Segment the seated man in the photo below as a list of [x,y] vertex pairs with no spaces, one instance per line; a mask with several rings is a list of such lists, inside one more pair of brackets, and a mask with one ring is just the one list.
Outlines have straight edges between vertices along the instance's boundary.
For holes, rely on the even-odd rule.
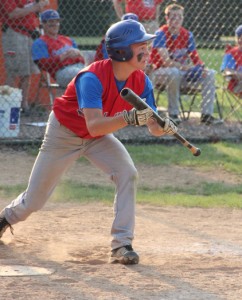
[[220,123],[222,121],[216,119],[212,116],[214,108],[215,92],[215,71],[206,69],[203,62],[200,58],[196,48],[195,42],[192,33],[182,27],[184,9],[182,6],[175,4],[171,4],[166,7],[165,14],[167,24],[160,27],[156,32],[157,37],[155,39],[152,46],[151,57],[151,64],[154,69],[150,75],[154,85],[162,83],[166,86],[168,94],[168,109],[169,117],[173,119],[175,122],[180,123],[181,121],[179,117],[180,112],[179,107],[180,87],[186,87],[196,88],[201,85],[202,93],[201,116],[201,122],[208,125]]
[[242,99],[242,25],[240,25],[235,31],[236,44],[238,44],[234,47],[231,47],[225,54],[222,61],[221,70],[227,78],[229,81],[228,85],[228,89],[239,97],[241,97]]
[[43,12],[40,16],[41,21],[44,33],[41,37],[34,41],[32,48],[32,57],[34,61],[38,66],[42,70],[47,71],[52,76],[61,87],[65,88],[76,74],[82,69],[84,68],[84,60],[79,49],[78,49],[75,41],[69,37],[58,34],[60,25],[60,17],[58,12],[54,10],[50,9]]

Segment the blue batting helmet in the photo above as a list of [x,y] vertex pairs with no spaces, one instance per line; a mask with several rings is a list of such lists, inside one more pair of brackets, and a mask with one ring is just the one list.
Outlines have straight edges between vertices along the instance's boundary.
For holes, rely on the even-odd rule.
[[132,19],[136,21],[139,21],[139,19],[137,15],[133,13],[127,13],[123,15],[121,19],[121,20],[125,20]]
[[42,23],[45,22],[47,22],[49,20],[58,20],[60,19],[60,15],[59,14],[56,10],[50,9],[43,11],[40,15],[40,19]]
[[133,44],[145,42],[150,40],[156,37],[156,35],[148,34],[146,32],[144,26],[140,23],[131,19],[118,22],[112,25],[108,30],[105,37],[106,46],[109,57],[114,60],[122,62],[130,60],[133,56],[132,50],[130,46]]

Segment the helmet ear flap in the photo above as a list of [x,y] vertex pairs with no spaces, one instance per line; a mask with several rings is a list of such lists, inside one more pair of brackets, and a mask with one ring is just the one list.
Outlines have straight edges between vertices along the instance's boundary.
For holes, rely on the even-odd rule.
[[107,47],[108,56],[114,60],[121,62],[129,61],[133,56],[133,52],[130,46],[126,47],[124,47],[116,49],[117,48],[111,48]]

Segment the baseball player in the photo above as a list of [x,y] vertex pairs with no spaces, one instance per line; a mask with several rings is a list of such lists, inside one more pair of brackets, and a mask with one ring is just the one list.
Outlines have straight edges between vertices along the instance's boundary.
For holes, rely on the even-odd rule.
[[168,98],[168,112],[170,117],[177,123],[181,122],[179,115],[180,114],[179,105],[180,87],[189,87],[196,88],[201,85],[202,100],[201,109],[201,123],[208,125],[221,123],[221,121],[213,117],[214,104],[215,98],[215,71],[210,69],[205,68],[204,62],[201,60],[197,51],[193,34],[182,26],[184,18],[184,8],[177,4],[169,4],[165,10],[165,14],[166,24],[160,27],[156,32],[157,36],[152,45],[151,58],[151,62],[154,67],[154,71],[150,76],[154,84],[158,84],[164,81],[167,88]]
[[65,88],[68,84],[77,74],[80,70],[84,68],[84,60],[78,47],[74,39],[70,38],[70,37],[58,34],[60,26],[60,16],[57,10],[49,9],[44,11],[40,14],[40,18],[44,33],[41,37],[35,40],[32,46],[32,56],[33,60],[38,66],[42,70],[49,72],[50,74],[56,81],[61,87]]
[[[134,238],[135,212],[135,200],[137,180],[137,171],[131,158],[124,146],[112,133],[129,125],[134,126],[141,126],[146,125],[152,135],[159,136],[166,134],[174,134],[178,129],[169,118],[165,119],[165,125],[162,129],[151,116],[156,109],[153,92],[152,84],[143,71],[149,57],[148,44],[155,36],[147,33],[142,24],[132,20],[125,20],[112,25],[106,33],[107,50],[110,58],[93,63],[81,71],[68,85],[63,96],[55,99],[53,110],[50,114],[43,142],[31,173],[27,189],[0,212],[0,238],[6,229],[19,222],[24,220],[32,213],[42,208],[54,190],[62,175],[81,155],[109,176],[116,186],[114,202],[114,218],[111,230],[112,237],[110,262],[118,262],[124,264],[137,264],[140,256],[132,249],[132,242]],[[124,87],[128,87],[141,97],[145,99],[152,109],[136,110],[127,102],[121,98],[120,92]]]
[[239,96],[242,97],[242,25],[241,25],[236,28],[235,32],[236,42],[237,45],[235,47],[231,47],[224,55],[221,67],[221,71],[227,76],[228,76],[230,80],[229,79],[228,89]]

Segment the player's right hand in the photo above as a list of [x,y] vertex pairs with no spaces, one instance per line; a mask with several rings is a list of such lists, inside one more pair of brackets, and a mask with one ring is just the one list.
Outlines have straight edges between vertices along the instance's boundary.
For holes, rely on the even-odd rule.
[[165,124],[163,129],[165,133],[166,134],[170,135],[174,135],[178,130],[177,126],[176,125],[170,118],[167,117],[165,118],[164,119]]

